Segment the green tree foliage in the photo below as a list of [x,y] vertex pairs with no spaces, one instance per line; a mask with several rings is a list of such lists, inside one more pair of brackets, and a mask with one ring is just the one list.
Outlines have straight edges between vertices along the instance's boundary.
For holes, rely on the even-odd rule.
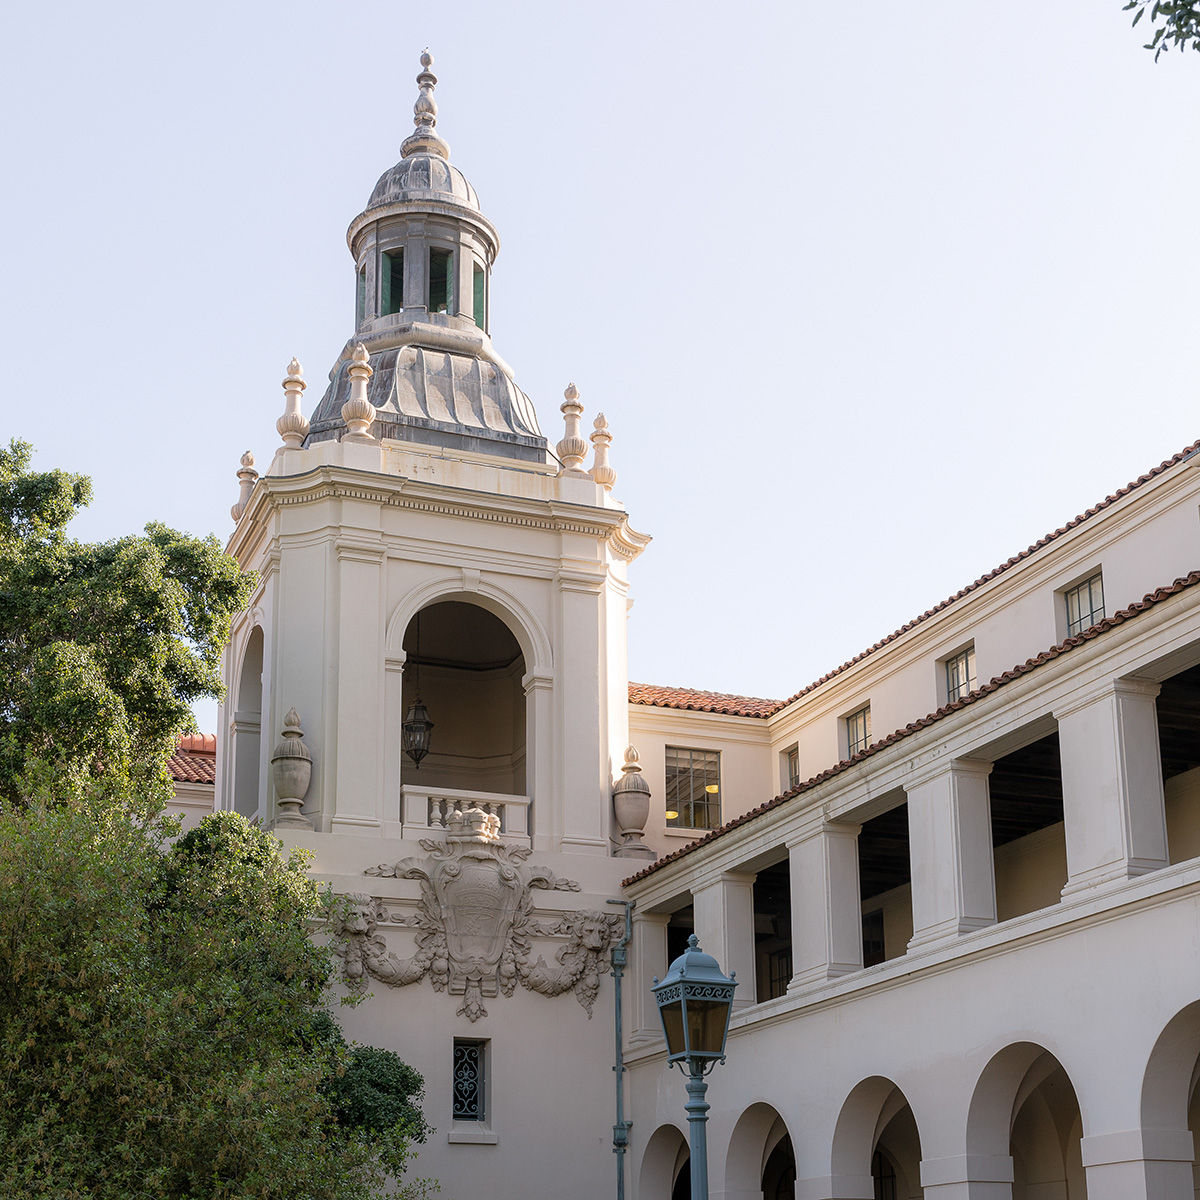
[[1156,62],[1161,54],[1172,46],[1184,50],[1189,47],[1200,52],[1200,0],[1128,0],[1124,7],[1124,11],[1134,11],[1133,26],[1137,25],[1149,12],[1154,31],[1151,42],[1146,44],[1145,49],[1154,50]]
[[280,843],[236,814],[217,814],[170,846],[171,825],[155,806],[95,792],[69,805],[38,797],[0,816],[0,1195],[63,1200],[321,1200],[426,1195],[424,1180],[389,1190],[387,1176],[399,1174],[427,1129],[419,1108],[421,1077],[386,1051],[347,1048],[326,1005],[332,957],[310,934],[329,906],[307,874],[302,854],[281,855]]
[[126,780],[164,783],[166,762],[180,733],[194,727],[190,706],[197,698],[222,694],[218,667],[233,615],[246,604],[253,582],[212,536],[201,540],[152,523],[144,534],[101,544],[84,544],[66,537],[66,523],[92,497],[89,479],[60,471],[30,472],[30,446],[15,440],[0,451],[0,799],[15,801],[25,793],[20,781],[41,762],[53,765],[60,793],[83,788],[88,779],[103,778],[118,787]]

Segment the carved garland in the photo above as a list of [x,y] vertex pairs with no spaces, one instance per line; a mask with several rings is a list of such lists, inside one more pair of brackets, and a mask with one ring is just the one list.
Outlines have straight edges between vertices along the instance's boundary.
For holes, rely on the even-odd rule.
[[[446,842],[424,839],[419,843],[430,856],[365,869],[369,876],[419,879],[422,894],[414,916],[391,918],[398,924],[417,929],[415,954],[404,959],[389,951],[377,924],[390,918],[383,901],[362,893],[349,895],[334,925],[335,951],[342,960],[342,977],[349,988],[361,991],[369,978],[392,987],[403,987],[429,977],[433,989],[464,997],[457,1013],[473,1022],[487,1014],[483,999],[512,994],[517,984],[551,998],[572,990],[591,1018],[607,951],[623,930],[621,917],[587,909],[562,914],[555,922],[541,922],[534,916],[533,889],[579,891],[579,884],[524,862],[531,851],[498,842],[498,820],[476,809],[452,814]],[[568,936],[568,943],[555,953],[557,965],[547,964],[542,956],[531,962],[533,936]]]

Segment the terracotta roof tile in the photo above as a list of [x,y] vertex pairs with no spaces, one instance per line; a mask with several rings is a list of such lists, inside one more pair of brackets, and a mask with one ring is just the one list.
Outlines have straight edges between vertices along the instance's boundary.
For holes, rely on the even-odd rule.
[[686,689],[629,684],[629,702],[672,708],[715,712],[752,717],[769,717],[826,683],[1005,572],[1170,468],[1200,451],[1199,440],[1085,511],[947,598],[903,625],[895,631],[782,701],[774,701]]
[[776,700],[682,688],[629,683],[629,702],[642,705],[760,718],[765,718],[781,707],[781,702]]
[[168,759],[168,771],[172,779],[179,782],[215,784],[216,735],[194,734],[180,737],[176,752]]
[[653,863],[623,881],[623,886],[644,878],[656,870],[819,785],[868,757],[996,691],[1003,686],[1137,616],[1166,599],[1200,583],[1200,571],[1194,571],[1166,587],[1160,587],[1136,603],[1074,636],[994,678],[966,696],[875,742],[849,759],[840,762],[787,792],[772,799]]

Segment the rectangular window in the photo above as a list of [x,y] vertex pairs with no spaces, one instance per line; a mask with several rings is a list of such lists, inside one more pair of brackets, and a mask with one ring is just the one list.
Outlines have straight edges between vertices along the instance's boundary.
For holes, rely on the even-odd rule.
[[863,942],[863,966],[868,967],[885,961],[886,956],[884,918],[882,909],[862,914]]
[[453,1119],[457,1121],[472,1121],[483,1122],[487,1119],[485,1066],[486,1062],[486,1041],[455,1038],[453,1046]]
[[786,753],[787,785],[789,789],[797,787],[800,782],[800,767],[798,747],[792,747]]
[[453,295],[453,252],[432,247],[429,252],[429,297],[428,310],[432,313],[449,313],[452,307]]
[[974,647],[970,647],[945,661],[946,701],[951,704],[974,691],[977,685]]
[[1077,635],[1103,619],[1105,615],[1102,579],[1100,572],[1064,593],[1066,606],[1068,637]]
[[485,273],[481,265],[475,264],[473,270],[473,317],[476,324],[480,329],[486,329]]
[[847,716],[845,720],[847,743],[847,757],[851,758],[870,744],[871,739],[870,708],[869,704]]
[[666,749],[666,806],[668,826],[701,829],[715,829],[720,823],[720,752],[672,747]]
[[768,998],[775,998],[786,995],[792,974],[792,954],[790,948],[770,953],[768,961]]
[[360,326],[365,318],[366,300],[366,270],[364,266],[357,274],[356,309],[356,326]]
[[400,312],[403,307],[403,287],[404,267],[403,248],[398,249],[382,254],[381,291],[381,315],[385,316]]

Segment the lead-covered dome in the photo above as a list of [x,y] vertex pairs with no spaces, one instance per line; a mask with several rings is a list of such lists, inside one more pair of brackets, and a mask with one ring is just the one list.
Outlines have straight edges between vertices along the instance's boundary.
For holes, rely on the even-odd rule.
[[448,201],[480,212],[480,207],[476,191],[459,169],[448,162],[442,155],[429,151],[419,151],[404,158],[383,174],[375,186],[367,205],[367,211],[382,206],[411,200],[425,202]]

